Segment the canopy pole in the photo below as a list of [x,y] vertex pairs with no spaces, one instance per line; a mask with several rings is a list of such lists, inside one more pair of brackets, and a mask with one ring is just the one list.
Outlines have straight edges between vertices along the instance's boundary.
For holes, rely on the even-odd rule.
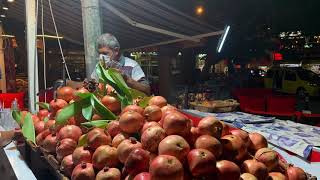
[[0,85],[1,93],[5,93],[7,92],[6,89],[6,77],[5,70],[4,53],[4,48],[3,44],[4,44],[5,37],[2,36],[3,32],[3,27],[1,23],[0,26],[0,36],[1,34],[0,39],[0,74],[1,72],[0,79]]
[[83,27],[84,46],[85,50],[85,55],[86,73],[86,77],[89,78],[92,72],[95,68],[95,66],[97,62],[98,54],[96,48],[96,42],[97,38],[101,35],[102,30],[100,13],[100,9],[99,0],[81,0],[82,11]]
[[27,46],[28,68],[28,82],[29,104],[29,109],[33,114],[37,109],[36,103],[38,100],[38,98],[36,94],[39,90],[38,85],[38,68],[36,40],[37,29],[36,14],[36,0],[26,0],[25,3],[26,20],[27,42]]

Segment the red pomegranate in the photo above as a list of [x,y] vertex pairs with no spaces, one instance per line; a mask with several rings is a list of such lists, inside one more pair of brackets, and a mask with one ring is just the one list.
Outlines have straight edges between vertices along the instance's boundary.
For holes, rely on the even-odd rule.
[[221,160],[216,163],[216,166],[218,174],[218,180],[239,180],[240,176],[240,168],[233,162],[225,160]]
[[100,115],[96,114],[95,113],[92,117],[93,122],[95,120],[102,120],[102,117]]
[[141,134],[147,129],[151,127],[152,127],[156,126],[161,127],[159,123],[157,122],[152,121],[150,122],[145,122],[140,132]]
[[171,105],[167,104],[167,105],[162,107],[161,109],[162,113],[166,113],[164,112],[171,110],[175,110],[176,112],[177,108]]
[[168,155],[176,157],[179,161],[183,163],[186,159],[186,157],[190,150],[190,147],[186,140],[182,137],[177,135],[170,135],[165,138],[159,143],[158,152],[159,155]]
[[149,101],[149,105],[155,105],[161,108],[167,105],[167,101],[164,97],[160,96],[156,96],[152,97]]
[[122,114],[129,111],[134,111],[142,115],[143,115],[144,109],[142,107],[135,105],[130,105],[126,106],[122,111]]
[[157,153],[159,144],[166,136],[164,129],[158,126],[153,126],[155,127],[151,127],[144,131],[141,137],[141,143],[143,148],[151,152],[156,153]]
[[47,129],[48,130],[45,130],[40,133],[36,136],[36,143],[38,146],[42,146],[44,140],[50,133],[51,132]]
[[181,163],[176,157],[168,155],[159,155],[151,162],[149,172],[151,176],[151,180],[183,180],[184,174],[184,172],[183,167]]
[[68,138],[64,139],[63,139],[57,143],[56,152],[58,161],[61,161],[64,157],[73,153],[77,146],[77,142],[72,139]]
[[97,175],[95,180],[121,180],[121,173],[119,169],[115,168],[104,167],[101,171],[99,171]]
[[266,166],[262,163],[252,159],[251,160],[247,160],[243,162],[242,167],[242,171],[248,173],[252,174],[260,180],[266,180],[268,177],[268,170]]
[[35,124],[34,126],[36,134],[38,134],[45,130],[45,122],[44,121],[40,121],[36,123]]
[[139,142],[134,138],[130,137],[129,139],[124,140],[118,145],[117,149],[118,159],[119,159],[121,163],[125,163],[126,160],[129,155],[134,149],[138,148],[142,148],[142,146],[140,142]]
[[225,122],[221,121],[220,121],[223,127],[222,133],[221,137],[227,135],[231,134],[230,133],[229,130],[230,132],[229,124],[228,126]]
[[130,153],[125,162],[124,167],[124,173],[127,173],[133,176],[137,175],[139,173],[148,171],[149,169],[150,154],[149,152],[145,150],[140,148],[136,148]]
[[258,180],[255,176],[249,173],[243,173],[242,175],[241,173],[240,180]]
[[104,168],[105,166],[112,167],[116,167],[120,164],[119,163],[117,152],[117,149],[108,145],[103,145],[99,147],[98,147],[93,154],[92,159],[92,163],[94,168],[100,170]]
[[196,141],[196,140],[200,135],[198,131],[198,128],[196,127],[191,127],[189,135],[188,135],[184,137],[187,141],[191,147],[192,148],[193,148]]
[[134,111],[130,111],[123,113],[120,117],[119,121],[119,125],[121,130],[126,133],[132,134],[133,133],[139,132],[139,131],[142,127],[144,123],[144,117],[140,114]]
[[93,151],[99,147],[99,146],[104,145],[111,145],[111,136],[106,132],[102,129],[99,128],[95,128],[91,130],[87,133],[88,143],[88,144]]
[[57,138],[55,134],[50,134],[43,140],[42,145],[42,147],[49,153],[55,153],[56,151],[56,146],[58,142]]
[[77,165],[81,163],[81,162],[85,162],[90,163],[92,162],[92,156],[89,148],[87,147],[80,146],[82,147],[77,147],[72,154],[72,158],[75,165]]
[[112,146],[116,148],[117,148],[120,143],[124,140],[129,138],[130,137],[126,134],[124,133],[120,133],[116,135],[112,140]]
[[162,113],[161,108],[155,105],[151,105],[147,106],[144,110],[144,115],[146,120],[150,122],[151,121],[155,121],[157,122],[161,120]]
[[53,100],[49,103],[50,109],[53,114],[52,113],[53,117],[58,110],[63,108],[69,104],[64,100],[62,99],[55,99]]
[[113,121],[111,121],[108,125],[106,129],[107,133],[110,134],[111,137],[114,137],[121,132],[120,126],[119,125],[119,121],[115,120]]
[[72,172],[74,168],[74,164],[72,158],[72,154],[65,156],[61,162],[60,169],[61,172],[68,177],[71,177]]
[[79,139],[82,134],[82,132],[80,128],[78,126],[74,125],[67,125],[63,127],[59,130],[58,136],[57,134],[58,140],[61,140],[67,138],[73,139],[76,142],[78,142]]
[[288,180],[288,178],[283,174],[279,172],[272,172],[268,174],[270,175],[269,176],[268,180]]
[[26,116],[29,112],[27,111],[21,111],[21,117],[20,124],[23,125],[24,124],[24,120]]
[[301,168],[297,167],[295,167],[291,166],[287,168],[286,175],[288,179],[289,180],[306,180],[308,179],[306,173]]
[[95,173],[92,164],[83,162],[79,164],[78,164],[74,169],[72,173],[71,180],[95,180]]
[[244,160],[247,155],[247,148],[245,145],[245,144],[241,138],[237,136],[231,135],[226,135],[221,138],[220,141],[223,147],[223,154],[224,159],[233,161],[240,162]]
[[188,161],[189,169],[192,175],[196,177],[200,177],[209,175],[215,172],[216,170],[216,159],[214,155],[209,151],[205,149],[194,149],[190,151],[187,156]]
[[31,116],[33,123],[34,124],[35,124],[40,121],[40,118],[36,115],[31,115]]
[[187,119],[186,116],[185,116],[180,113],[171,113],[173,114],[166,115],[163,121],[163,128],[165,131],[167,135],[176,135],[185,136],[189,135],[192,125],[191,120]]
[[274,151],[274,150],[267,148],[260,148],[255,154],[255,159],[260,162],[264,163],[268,169],[269,173],[271,171],[277,167],[279,163],[279,158],[277,152]]
[[194,143],[195,148],[200,149],[205,149],[209,151],[218,159],[219,159],[222,154],[222,144],[215,138],[209,135],[203,135],[196,139],[195,144]]
[[65,100],[67,102],[68,102],[74,99],[75,91],[73,88],[66,86],[64,87],[62,87],[57,90],[57,98]]
[[133,180],[151,180],[151,176],[150,173],[146,172],[142,172],[142,173],[137,174],[134,178]]
[[47,129],[51,130],[50,129],[50,128],[54,128],[55,124],[55,120],[48,120],[45,124],[44,128]]
[[47,109],[43,109],[39,110],[39,112],[37,114],[37,115],[40,119],[42,122],[47,116],[48,118],[49,112]]
[[253,154],[258,150],[262,148],[268,147],[268,143],[266,138],[265,137],[258,133],[249,133],[249,137],[251,141],[249,148],[250,152],[254,153]]
[[121,111],[121,105],[120,101],[116,98],[112,96],[107,95],[105,96],[101,99],[101,103],[105,106],[112,112],[117,114],[118,113]]
[[240,129],[234,129],[230,131],[231,134],[237,136],[239,136],[244,142],[247,148],[248,147],[249,147],[251,143],[251,141],[249,137],[249,134],[246,132]]
[[210,117],[206,117],[200,120],[198,125],[199,133],[202,135],[210,135],[218,139],[220,138],[222,133],[223,127],[222,123],[214,117],[208,116]]
[[175,110],[168,110],[162,113],[162,117],[160,121],[159,122],[160,125],[163,126],[163,122],[166,116],[174,113],[180,113],[181,115],[181,113]]

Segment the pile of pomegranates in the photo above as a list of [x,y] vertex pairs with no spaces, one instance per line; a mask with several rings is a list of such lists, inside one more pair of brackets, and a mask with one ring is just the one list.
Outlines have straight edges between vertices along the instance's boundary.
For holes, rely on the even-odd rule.
[[[56,126],[55,119],[56,114],[70,102],[77,99],[72,88],[64,87],[58,91],[58,98],[50,103],[51,111],[43,110],[39,111],[35,123],[37,145],[41,146],[46,152],[55,155],[60,164],[60,171],[73,180],[91,179],[104,180],[118,180],[122,179],[131,180],[210,180],[214,179],[223,180],[265,180],[269,179],[290,180],[307,180],[307,174],[300,168],[287,165],[280,161],[277,153],[268,147],[267,140],[259,133],[248,133],[242,130],[232,128],[214,117],[205,117],[196,125],[182,113],[167,103],[166,99],[160,96],[155,96],[150,99],[149,106],[143,108],[136,105],[129,105],[121,110],[120,103],[117,98],[106,96],[100,99],[103,105],[119,116],[104,129],[94,128],[85,130],[78,126],[83,119],[76,117],[70,118],[68,125]],[[100,118],[97,114],[91,118],[95,120]],[[45,121],[46,117],[50,120]]]

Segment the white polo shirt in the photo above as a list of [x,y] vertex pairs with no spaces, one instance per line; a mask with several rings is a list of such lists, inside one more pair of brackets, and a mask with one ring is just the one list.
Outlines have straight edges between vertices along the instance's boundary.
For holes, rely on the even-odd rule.
[[[145,84],[148,84],[148,82],[145,77],[145,75],[142,69],[138,63],[134,60],[127,57],[125,57],[122,55],[121,55],[119,63],[120,68],[119,66],[118,68],[122,73],[136,81],[141,82]],[[97,81],[99,80],[95,70],[94,70],[91,75],[91,78],[97,80]]]

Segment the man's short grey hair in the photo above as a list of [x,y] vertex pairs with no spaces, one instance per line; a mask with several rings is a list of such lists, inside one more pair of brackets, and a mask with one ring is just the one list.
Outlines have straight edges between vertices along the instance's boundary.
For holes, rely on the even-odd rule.
[[109,33],[104,33],[106,34],[103,34],[97,38],[97,47],[99,48],[108,47],[112,49],[120,49],[120,44],[118,40],[117,40],[115,36]]

